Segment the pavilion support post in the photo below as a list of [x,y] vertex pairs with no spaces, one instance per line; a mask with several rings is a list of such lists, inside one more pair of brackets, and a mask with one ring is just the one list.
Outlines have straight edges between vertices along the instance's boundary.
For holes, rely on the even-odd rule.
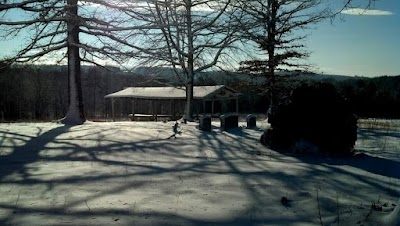
[[239,98],[237,98],[235,99],[236,103],[236,113],[239,113]]
[[157,107],[159,104],[158,100],[156,100],[156,104],[152,106],[154,106],[153,110],[154,108],[154,120],[157,121],[157,109],[158,111]]
[[154,101],[152,100],[150,100],[151,112],[152,117],[153,119],[155,114],[154,113]]
[[158,103],[157,101],[155,106],[154,101],[156,100],[150,100],[151,102],[151,113],[154,121],[157,121],[157,103]]
[[115,103],[115,99],[113,98],[111,98],[111,102],[112,106],[111,105],[112,109],[112,117],[114,123],[115,121],[115,109],[114,105]]
[[214,106],[215,100],[212,100],[212,104],[211,109],[212,107],[211,112],[212,116],[214,113]]
[[135,107],[136,103],[136,99],[132,99],[131,101],[132,107],[132,113],[131,111],[132,117],[132,121],[135,121],[135,109],[136,105]]
[[207,101],[203,100],[203,113],[205,116],[206,112],[206,102]]

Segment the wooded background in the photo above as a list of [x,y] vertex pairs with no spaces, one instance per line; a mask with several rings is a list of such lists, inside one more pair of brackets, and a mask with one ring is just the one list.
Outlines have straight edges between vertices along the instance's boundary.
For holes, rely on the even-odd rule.
[[[32,121],[55,120],[63,117],[67,111],[68,103],[67,70],[67,66],[47,65],[14,65],[13,67],[3,68],[0,72],[0,121]],[[327,82],[334,84],[342,95],[348,100],[354,111],[360,117],[391,118],[400,118],[400,76],[385,76],[373,78],[323,75],[315,74],[306,75],[278,76],[278,94],[283,100],[290,95],[291,90],[303,83]],[[136,72],[125,72],[114,67],[104,68],[93,66],[83,66],[82,71],[82,90],[86,117],[90,120],[105,120],[111,114],[110,100],[104,99],[106,95],[130,86],[152,86],[179,85],[179,80],[173,81],[169,75],[170,71],[161,69],[156,71],[163,71],[156,76],[151,72],[146,75]],[[263,79],[250,75],[237,73],[213,72],[199,74],[195,76],[195,85],[211,85],[224,84],[242,93],[240,99],[240,113],[256,113],[265,114],[268,109],[269,97],[265,88]],[[131,106],[127,103],[121,102],[119,106],[129,112]]]

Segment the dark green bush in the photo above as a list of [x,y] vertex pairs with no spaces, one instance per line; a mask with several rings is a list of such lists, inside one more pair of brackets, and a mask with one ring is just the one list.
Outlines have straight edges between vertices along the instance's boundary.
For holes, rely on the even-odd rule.
[[271,128],[265,131],[261,138],[262,143],[274,149],[293,149],[308,152],[326,152],[341,155],[350,154],[354,147],[355,142],[357,138],[357,118],[352,112],[350,106],[346,103],[345,99],[340,96],[333,85],[325,83],[320,83],[315,85],[303,85],[295,89],[292,93],[288,104],[278,106],[277,110],[268,116],[269,123],[271,124]]

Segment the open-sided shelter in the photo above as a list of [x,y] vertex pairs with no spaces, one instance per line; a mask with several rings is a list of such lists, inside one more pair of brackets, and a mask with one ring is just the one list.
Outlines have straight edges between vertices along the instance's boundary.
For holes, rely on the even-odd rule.
[[[155,118],[160,117],[178,117],[183,115],[184,110],[184,106],[186,102],[186,93],[184,87],[128,87],[114,93],[106,95],[105,98],[111,99],[111,103],[113,119],[115,119],[115,101],[121,99],[129,99],[131,103],[131,110],[132,120],[136,116],[155,116]],[[194,86],[193,90],[194,98],[194,114],[214,114],[232,112],[238,112],[239,108],[238,99],[241,94],[224,85],[218,85],[214,86]]]

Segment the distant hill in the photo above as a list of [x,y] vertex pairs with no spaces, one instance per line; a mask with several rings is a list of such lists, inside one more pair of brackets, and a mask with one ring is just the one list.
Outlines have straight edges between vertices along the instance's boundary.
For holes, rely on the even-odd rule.
[[[242,73],[225,71],[206,71],[204,72],[199,72],[195,74],[195,83],[228,84],[234,81],[247,82],[254,84],[263,84],[265,80],[265,77],[258,75],[251,75]],[[297,80],[310,80],[327,82],[342,81],[350,79],[359,78],[361,77],[357,77],[338,75],[326,74],[304,73],[299,74],[297,72],[284,71],[286,72],[277,72],[277,76],[285,76],[290,77]],[[161,79],[166,79],[169,81],[179,82],[179,78],[178,78],[176,73],[173,69],[165,67],[138,67],[133,70],[134,73],[140,74],[145,76],[149,76]],[[181,75],[180,80],[185,80]]]
[[[301,79],[324,80],[328,80],[341,81],[354,78],[366,78],[368,77],[350,76],[340,75],[328,74],[306,73],[302,73],[287,71],[277,72],[277,75],[284,76],[297,77]],[[138,67],[132,71],[141,74],[150,74],[163,76],[167,76],[176,75],[173,69],[165,67]],[[196,77],[218,77],[222,76],[228,78],[233,75],[239,76],[258,77],[255,75],[249,75],[241,73],[235,72],[220,71],[208,71],[196,73]],[[224,80],[221,78],[217,78],[217,80]]]

